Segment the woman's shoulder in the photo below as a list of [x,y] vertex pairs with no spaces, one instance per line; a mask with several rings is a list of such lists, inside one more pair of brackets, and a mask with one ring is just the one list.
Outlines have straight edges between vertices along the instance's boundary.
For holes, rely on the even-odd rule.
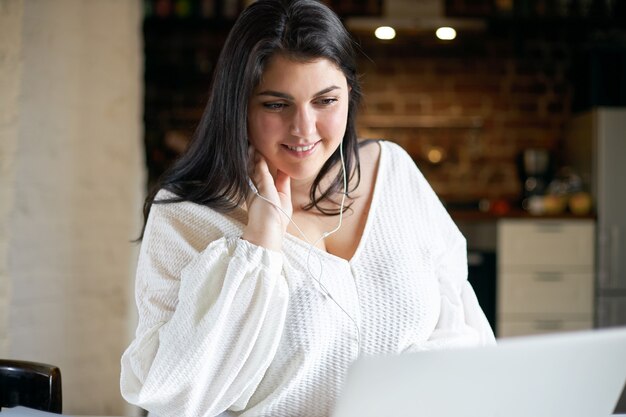
[[395,142],[388,140],[381,139],[371,140],[368,139],[361,142],[361,149],[360,154],[361,160],[372,160],[377,161],[383,166],[382,171],[398,171],[403,175],[409,172],[419,171],[414,160],[402,146]]
[[361,158],[369,156],[377,160],[381,154],[388,154],[388,157],[394,160],[398,160],[413,161],[411,157],[405,149],[400,145],[393,141],[384,139],[360,139],[360,156]]
[[361,164],[370,164],[375,163],[379,160],[381,152],[381,140],[367,139],[359,141],[359,160]]
[[[394,189],[398,187],[406,189],[421,190],[430,188],[430,185],[413,157],[402,146],[395,142],[387,140],[379,140],[381,150],[379,175],[384,176],[384,181],[389,187]],[[414,195],[424,196],[424,193],[417,193]]]
[[156,209],[166,213],[177,213],[180,215],[184,213],[195,213],[204,217],[238,217],[237,215],[240,210],[237,208],[226,211],[213,208],[208,205],[193,201],[188,198],[182,197],[174,192],[164,188],[160,188],[154,197],[151,208],[151,212]]
[[180,199],[180,197],[173,192],[164,188],[160,188],[156,193],[154,198],[154,202],[156,203],[160,203],[172,201]]
[[233,233],[237,231],[246,220],[245,212],[241,209],[235,209],[228,212],[222,212],[214,209],[206,205],[183,199],[172,191],[165,189],[160,189],[155,196],[150,211],[151,223],[167,224],[169,229],[175,229],[179,234],[189,235],[204,234],[209,230],[213,229],[222,231],[222,233]]
[[208,207],[191,202],[186,200],[175,193],[162,187],[155,195],[151,204],[150,213],[156,216],[164,216],[169,217],[171,216],[178,217],[184,214],[195,213],[208,215],[213,211]]
[[389,140],[381,141],[381,147],[383,147],[385,152],[389,154],[390,159],[394,161],[400,161],[409,162],[414,165],[413,159],[406,150],[406,149],[397,143]]

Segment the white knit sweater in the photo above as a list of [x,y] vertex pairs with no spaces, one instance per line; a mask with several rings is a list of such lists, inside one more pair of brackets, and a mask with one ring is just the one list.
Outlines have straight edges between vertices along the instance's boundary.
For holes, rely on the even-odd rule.
[[[145,231],[137,270],[136,293],[139,318],[136,337],[122,357],[121,390],[126,400],[162,417],[215,416],[229,410],[235,416],[329,416],[349,366],[358,355],[371,355],[494,343],[494,336],[467,280],[465,240],[410,157],[396,144],[381,141],[381,155],[371,209],[358,249],[349,262],[310,246],[295,236],[285,237],[282,254],[252,244],[240,238],[247,219],[243,209],[226,215],[190,202],[153,205]],[[333,298],[326,296],[306,268],[310,250],[310,270],[316,275],[321,267],[321,280]],[[156,199],[168,196],[163,190]]]

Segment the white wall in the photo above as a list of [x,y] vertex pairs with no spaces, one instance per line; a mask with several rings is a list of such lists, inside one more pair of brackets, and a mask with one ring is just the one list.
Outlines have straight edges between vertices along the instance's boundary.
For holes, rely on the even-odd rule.
[[139,234],[144,178],[142,139],[142,60],[140,0],[26,0],[0,0],[0,126],[0,314],[0,354],[9,357],[53,363],[61,368],[63,380],[64,412],[70,414],[123,414],[127,409],[119,393],[119,358],[128,341],[133,320],[132,287],[137,245],[129,242]]
[[21,67],[21,61],[20,57],[21,45],[22,12],[23,4],[22,0],[0,0],[0,357],[6,357],[8,353],[8,312],[10,292],[10,281],[8,267],[8,251],[9,215],[13,206],[14,170],[14,164],[18,133],[19,96]]

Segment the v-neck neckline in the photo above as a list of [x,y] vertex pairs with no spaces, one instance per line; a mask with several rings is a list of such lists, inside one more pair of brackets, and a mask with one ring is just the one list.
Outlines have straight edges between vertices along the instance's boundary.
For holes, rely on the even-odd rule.
[[312,245],[299,237],[288,232],[286,234],[286,239],[291,242],[327,258],[352,265],[357,261],[367,241],[368,235],[372,227],[373,219],[375,217],[378,200],[378,196],[380,192],[381,175],[385,172],[383,168],[385,161],[385,155],[384,142],[378,141],[377,143],[381,149],[378,158],[378,165],[375,175],[373,192],[369,207],[367,218],[361,235],[356,250],[349,259],[344,258]]

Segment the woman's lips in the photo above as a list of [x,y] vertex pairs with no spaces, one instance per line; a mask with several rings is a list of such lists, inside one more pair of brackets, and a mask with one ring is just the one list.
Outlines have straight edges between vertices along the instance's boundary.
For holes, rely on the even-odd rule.
[[310,155],[316,148],[319,142],[318,142],[306,144],[307,145],[290,145],[284,144],[282,145],[288,153],[298,157],[304,157]]

